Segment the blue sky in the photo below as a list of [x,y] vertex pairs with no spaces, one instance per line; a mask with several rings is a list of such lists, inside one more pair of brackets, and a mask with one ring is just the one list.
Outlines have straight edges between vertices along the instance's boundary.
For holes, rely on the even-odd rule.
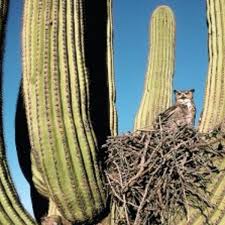
[[[119,132],[125,132],[132,129],[135,115],[138,108],[140,100],[142,96],[145,72],[147,67],[148,46],[149,40],[148,34],[149,30],[149,19],[152,12],[158,5],[164,4],[170,6],[174,12],[176,20],[176,55],[174,85],[174,89],[184,89],[195,88],[195,101],[197,108],[197,117],[201,113],[204,93],[205,81],[207,73],[208,62],[207,49],[207,37],[206,10],[205,1],[199,0],[163,0],[152,0],[148,1],[144,0],[114,0],[113,4],[114,28],[114,56],[117,96],[117,107],[119,118]],[[4,118],[5,140],[7,148],[7,155],[13,179],[21,199],[26,208],[31,212],[31,208],[28,185],[23,177],[17,162],[14,137],[15,133],[14,128],[14,120],[17,94],[21,73],[21,48],[20,44],[22,7],[23,0],[11,0],[9,14],[7,29],[5,54],[4,65],[4,85],[3,90],[4,98],[4,107],[3,112]]]

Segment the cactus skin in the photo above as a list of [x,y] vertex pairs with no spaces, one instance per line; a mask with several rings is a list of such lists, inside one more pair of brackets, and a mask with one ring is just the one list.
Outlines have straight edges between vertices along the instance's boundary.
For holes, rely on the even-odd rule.
[[[22,206],[20,202],[17,194],[13,185],[13,182],[11,178],[7,164],[5,153],[5,149],[3,136],[2,115],[2,110],[1,110],[0,117],[0,125],[1,123],[0,130],[0,224],[5,225],[10,225],[14,224],[19,225],[35,225],[35,223],[29,215]],[[4,44],[5,27],[6,19],[7,15],[8,1],[4,0],[0,0],[0,42],[1,48],[0,55],[1,63],[0,67],[2,67],[2,60]],[[0,108],[2,109],[2,81],[1,79],[0,88]],[[0,72],[2,74],[2,68]]]
[[139,109],[136,115],[134,126],[134,130],[147,127],[150,127],[158,114],[163,111],[167,108],[172,105],[172,82],[174,71],[174,57],[175,35],[175,21],[173,13],[171,9],[167,6],[160,6],[155,9],[152,15],[150,29],[150,41],[148,65],[146,74],[144,92]]
[[[209,55],[208,76],[207,80],[205,93],[204,106],[201,120],[198,128],[200,132],[206,132],[212,129],[220,124],[224,122],[225,112],[225,86],[224,67],[225,53],[224,55],[225,47],[225,42],[224,38],[225,34],[225,28],[224,24],[225,16],[224,12],[225,8],[225,0],[207,0],[207,9],[208,31],[209,36],[208,41]],[[223,171],[221,173],[213,177],[212,182],[209,187],[209,189],[212,193],[210,201],[215,207],[212,209],[208,209],[204,212],[209,218],[209,224],[221,225],[225,225],[225,177]],[[191,209],[190,214],[190,221],[183,220],[175,224],[184,225],[205,225],[205,218],[199,211]],[[225,161],[224,159],[217,162],[220,169],[225,169]]]
[[31,144],[31,160],[37,165],[33,167],[33,180],[39,192],[49,198],[51,207],[48,215],[52,214],[53,205],[56,204],[56,213],[71,222],[78,223],[90,222],[106,209],[106,198],[99,159],[102,155],[99,148],[104,142],[107,136],[116,134],[115,94],[114,90],[113,75],[111,37],[106,36],[112,34],[110,23],[111,1],[107,0],[101,0],[97,6],[92,1],[70,0],[32,0],[25,0],[23,26],[23,89],[29,133]]

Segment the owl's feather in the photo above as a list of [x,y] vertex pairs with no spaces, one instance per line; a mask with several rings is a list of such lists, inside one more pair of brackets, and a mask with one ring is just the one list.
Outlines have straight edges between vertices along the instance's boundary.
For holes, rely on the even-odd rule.
[[193,100],[193,91],[191,90],[189,91],[176,91],[176,101],[175,105],[172,106],[167,109],[163,112],[159,114],[156,120],[156,123],[157,127],[160,123],[163,127],[175,129],[178,126],[187,124],[193,126],[195,117],[195,106]]

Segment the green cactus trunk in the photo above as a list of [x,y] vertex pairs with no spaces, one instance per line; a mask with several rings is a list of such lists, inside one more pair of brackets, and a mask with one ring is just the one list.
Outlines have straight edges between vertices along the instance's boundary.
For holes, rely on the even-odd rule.
[[165,6],[161,6],[156,8],[152,15],[150,29],[150,41],[148,66],[145,81],[144,93],[141,102],[140,106],[135,119],[134,130],[149,127],[151,127],[153,122],[158,114],[163,111],[167,108],[172,105],[172,82],[174,71],[174,57],[175,35],[175,21],[174,16],[172,11],[169,7]]
[[[225,16],[224,12],[225,8],[225,0],[207,0],[207,8],[208,30],[209,37],[208,40],[209,55],[208,76],[206,86],[205,96],[204,103],[204,107],[201,120],[199,126],[199,132],[206,132],[210,130],[224,122],[225,114],[225,79],[224,75],[225,69],[224,65],[225,59],[225,38],[225,24],[224,26]],[[214,177],[213,176],[212,182],[209,187],[209,190],[212,192],[210,201],[214,206],[214,208],[208,209],[203,213],[208,216],[210,224],[221,225],[225,225],[225,177],[223,172],[222,172]],[[205,217],[199,211],[191,209],[190,213],[190,217],[189,221],[183,220],[175,224],[184,225],[202,225],[206,224]],[[225,169],[225,161],[224,159],[217,162],[220,169]]]
[[109,96],[110,108],[109,106],[110,113],[109,111],[110,119],[110,126],[111,134],[114,136],[118,134],[118,120],[116,108],[115,104],[116,100],[116,93],[114,73],[114,69],[113,54],[114,56],[113,47],[113,27],[112,8],[112,0],[107,0],[107,15],[108,13],[107,20],[107,59],[108,79]]
[[26,0],[24,8],[23,33],[23,88],[31,145],[31,150],[33,165],[33,180],[39,192],[47,196],[50,200],[50,204],[55,204],[59,214],[70,222],[81,222],[92,221],[106,209],[106,195],[102,179],[101,165],[100,161],[103,154],[100,150],[100,146],[104,143],[107,136],[115,134],[117,129],[115,105],[115,90],[113,78],[112,46],[111,5],[111,0],[101,0],[97,5],[89,1],[73,0],[32,0]]
[[207,80],[204,103],[204,110],[202,114],[201,121],[199,125],[199,130],[202,132],[206,132],[222,122],[225,117],[225,87],[224,89],[225,78],[224,74],[225,70],[224,66],[225,58],[225,53],[224,55],[225,47],[225,41],[224,37],[225,33],[224,18],[225,20],[224,10],[224,6],[225,2],[222,0],[214,0],[216,1],[207,0],[207,8],[208,28],[208,32],[209,36],[208,40],[209,56],[208,77]]
[[[6,160],[4,143],[3,136],[2,113],[1,109],[0,118],[0,125],[1,123],[0,130],[0,224],[5,225],[10,225],[14,224],[19,225],[34,225],[35,223],[29,215],[22,206],[20,202],[17,194],[14,187],[9,171]],[[4,0],[0,0],[0,44],[1,48],[0,55],[0,67],[2,68],[2,61],[4,44],[4,37],[5,33],[4,31],[6,20],[7,15],[8,1]],[[2,91],[0,91],[1,96],[0,97],[1,101],[0,102],[0,108],[2,108]],[[2,90],[2,81],[0,86],[0,90]],[[0,73],[2,74],[2,69],[1,69]],[[2,80],[2,76],[0,79]]]

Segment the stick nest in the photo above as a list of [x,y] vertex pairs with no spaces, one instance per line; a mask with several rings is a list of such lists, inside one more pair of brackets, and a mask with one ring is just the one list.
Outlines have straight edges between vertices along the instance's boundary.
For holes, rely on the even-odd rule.
[[116,209],[115,223],[119,225],[143,225],[174,224],[174,220],[177,215],[185,215],[188,219],[190,207],[199,208],[202,212],[207,207],[213,207],[209,201],[210,194],[207,188],[211,178],[212,174],[220,172],[214,161],[225,154],[221,142],[225,138],[221,131],[217,129],[205,134],[198,133],[193,127],[183,125],[174,130],[159,127],[153,130],[147,131],[141,130],[131,133],[127,133],[123,135],[114,137],[109,137],[104,147],[107,152],[106,167],[106,177],[113,203]]

